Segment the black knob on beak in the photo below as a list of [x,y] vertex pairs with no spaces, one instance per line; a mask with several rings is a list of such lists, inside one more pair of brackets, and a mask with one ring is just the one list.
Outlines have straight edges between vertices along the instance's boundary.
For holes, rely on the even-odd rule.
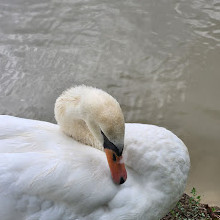
[[120,184],[123,184],[125,181],[123,177],[121,177],[120,180]]

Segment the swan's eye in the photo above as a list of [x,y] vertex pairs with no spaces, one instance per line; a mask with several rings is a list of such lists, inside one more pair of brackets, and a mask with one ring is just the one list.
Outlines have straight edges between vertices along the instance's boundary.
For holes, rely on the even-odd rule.
[[114,153],[113,154],[113,161],[116,161],[116,157]]

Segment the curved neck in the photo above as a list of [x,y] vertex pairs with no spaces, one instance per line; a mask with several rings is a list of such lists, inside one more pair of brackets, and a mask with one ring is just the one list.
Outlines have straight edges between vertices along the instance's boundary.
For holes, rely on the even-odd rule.
[[55,117],[63,132],[72,137],[76,140],[84,144],[89,145],[93,147],[98,149],[103,150],[104,139],[101,131],[108,137],[110,141],[116,145],[122,152],[124,144],[124,118],[119,104],[113,97],[101,90],[95,88],[83,86],[78,86],[69,89],[62,93],[60,97],[56,100],[55,107]]
[[78,119],[74,119],[71,121],[71,126],[69,126],[70,123],[61,125],[61,128],[64,133],[74,138],[74,140],[93,147],[103,151],[103,148],[99,142],[93,135],[90,131],[85,121]]
[[[89,129],[85,121],[81,119],[81,115],[79,110],[81,110],[77,108],[77,105],[79,100],[77,98],[73,99],[70,100],[63,97],[62,98],[58,98],[55,105],[55,117],[62,131],[69,136],[73,137],[73,139],[82,143],[93,147],[103,151],[103,147],[100,143],[93,135]],[[74,104],[75,101],[75,106]]]

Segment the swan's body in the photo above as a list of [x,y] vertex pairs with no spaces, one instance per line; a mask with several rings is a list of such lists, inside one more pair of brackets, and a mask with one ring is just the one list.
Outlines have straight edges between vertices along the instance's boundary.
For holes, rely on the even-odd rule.
[[104,152],[76,141],[61,132],[58,125],[45,122],[0,115],[0,220],[7,220],[95,220],[130,219],[156,220],[162,217],[174,206],[184,191],[190,165],[188,152],[183,142],[172,133],[166,129],[151,125],[133,124],[125,124],[125,145],[123,154],[128,177],[126,182],[122,185],[117,185],[113,183],[106,158]]

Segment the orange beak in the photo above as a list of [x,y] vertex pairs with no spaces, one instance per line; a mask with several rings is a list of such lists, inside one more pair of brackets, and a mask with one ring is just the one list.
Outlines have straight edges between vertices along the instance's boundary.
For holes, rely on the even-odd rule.
[[112,178],[115,183],[118,184],[122,184],[126,181],[127,177],[127,173],[125,167],[125,166],[122,160],[122,156],[117,156],[115,152],[110,149],[104,148],[107,158],[107,159],[111,173]]

